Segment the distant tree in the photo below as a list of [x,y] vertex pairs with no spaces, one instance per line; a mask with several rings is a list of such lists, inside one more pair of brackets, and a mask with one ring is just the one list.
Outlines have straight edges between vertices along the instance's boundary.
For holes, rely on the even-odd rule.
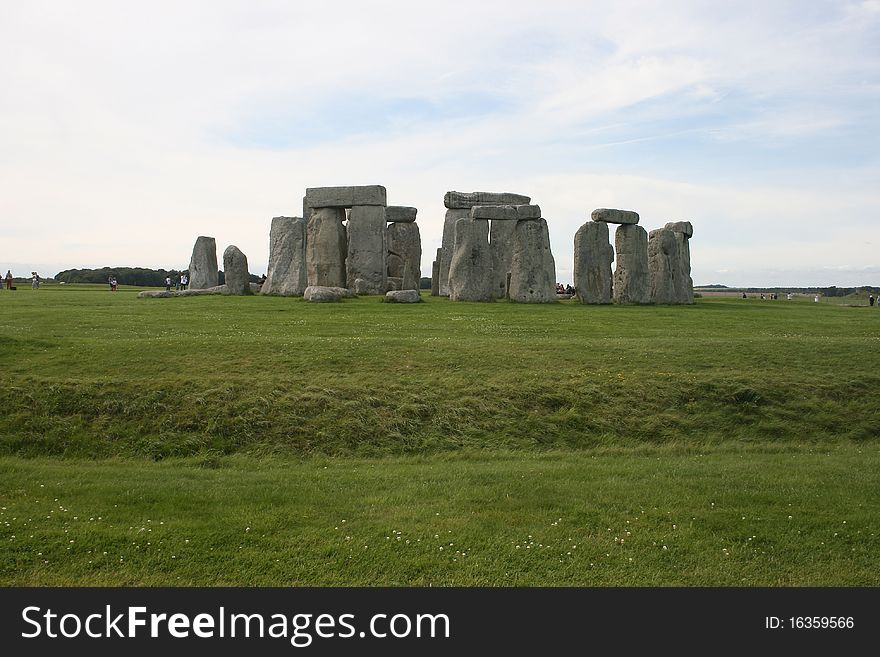
[[432,285],[432,279],[429,277],[421,277],[419,287],[425,290],[430,290]]

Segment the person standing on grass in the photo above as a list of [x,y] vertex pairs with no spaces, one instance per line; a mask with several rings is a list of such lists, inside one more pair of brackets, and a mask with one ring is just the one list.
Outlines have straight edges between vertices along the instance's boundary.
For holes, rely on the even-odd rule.
[[875,302],[875,299],[873,295],[870,295],[869,298],[869,306],[873,307]]
[[166,276],[165,281],[166,291],[170,291],[172,282],[172,280],[170,276]]
[[37,272],[32,272],[32,289],[37,290],[35,289],[39,289],[40,282],[40,278]]
[[11,270],[8,270],[5,276],[6,286],[6,290],[11,290],[13,286],[13,278],[14,278],[11,272]]
[[187,289],[188,281],[188,277],[186,273],[185,273],[181,275],[180,282],[180,288],[181,290],[185,290]]

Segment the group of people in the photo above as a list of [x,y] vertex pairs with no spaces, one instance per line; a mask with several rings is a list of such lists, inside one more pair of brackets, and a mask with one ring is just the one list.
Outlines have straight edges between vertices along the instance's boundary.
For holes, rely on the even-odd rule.
[[184,273],[174,280],[170,275],[165,277],[165,283],[166,291],[170,291],[173,285],[177,291],[186,290],[188,286],[188,275]]
[[569,285],[564,285],[561,283],[557,283],[556,288],[556,293],[560,295],[570,295],[570,296],[575,294],[575,289],[572,285],[568,284]]
[[[14,282],[14,277],[11,270],[7,270],[4,278],[5,282],[5,287],[7,290],[11,290],[15,289]],[[32,289],[38,289],[42,280],[38,273],[34,271],[35,272],[31,272]]]

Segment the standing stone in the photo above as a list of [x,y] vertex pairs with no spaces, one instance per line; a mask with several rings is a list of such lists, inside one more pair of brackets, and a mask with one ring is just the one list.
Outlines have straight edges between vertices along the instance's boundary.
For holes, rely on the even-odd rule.
[[250,294],[251,292],[247,259],[244,253],[239,250],[237,246],[231,245],[224,252],[223,259],[226,293],[232,295],[243,295]]
[[376,205],[369,206],[355,206],[350,210],[348,224],[348,251],[345,263],[347,278],[347,287],[360,295],[386,294],[386,259],[387,251],[385,238],[386,234],[385,207]]
[[674,272],[677,267],[678,253],[678,245],[674,232],[665,228],[650,231],[648,245],[648,263],[650,275],[650,295],[652,303],[661,304],[673,304],[677,302],[675,289]]
[[306,229],[305,221],[299,217],[276,217],[272,219],[270,234],[270,250],[267,276],[261,290],[262,294],[289,296],[302,296],[307,284],[307,271],[305,259]]
[[450,296],[448,283],[450,267],[454,251],[455,236],[456,224],[458,220],[469,217],[469,208],[447,209],[445,217],[442,238],[441,255],[439,259],[440,264],[439,281],[439,296]]
[[455,239],[448,280],[449,298],[455,301],[488,301],[495,300],[491,284],[491,254],[489,248],[489,226],[487,220],[473,220],[469,218],[462,218],[457,221],[455,229]]
[[431,294],[431,296],[439,296],[440,263],[442,248],[437,248],[435,259],[432,263]]
[[518,220],[515,224],[513,243],[513,253],[509,278],[509,297],[511,301],[522,303],[552,303],[556,301],[555,261],[551,252],[547,222],[543,219]]
[[493,290],[496,298],[506,298],[508,294],[507,285],[512,263],[514,248],[514,235],[517,223],[513,221],[491,220],[490,225],[490,250],[492,254],[493,270]]
[[189,289],[204,289],[219,286],[219,275],[217,262],[216,243],[214,237],[199,236],[195,242],[189,267]]
[[694,303],[693,292],[693,283],[691,275],[689,240],[693,233],[693,227],[689,221],[667,223],[665,228],[672,231],[675,237],[678,249],[678,254],[673,271],[676,303],[689,305]]
[[307,196],[303,196],[303,213],[302,217],[305,223],[307,224],[311,215],[312,209],[308,204]]
[[387,276],[392,277],[402,277],[401,290],[419,290],[421,252],[422,254],[419,226],[415,223],[400,223],[396,222],[388,224],[386,229],[387,259]]
[[616,257],[617,265],[614,273],[613,286],[613,297],[615,302],[622,304],[646,304],[651,302],[647,251],[648,241],[647,232],[641,226],[624,224],[617,228],[615,237]]
[[306,256],[308,286],[346,287],[346,272],[345,265],[347,246],[346,232],[344,224],[345,210],[337,208],[321,208],[312,210],[307,226]]
[[608,223],[591,221],[586,223],[577,231],[574,241],[574,257],[573,276],[577,299],[585,304],[611,304],[612,282],[612,263],[614,259],[614,253],[609,241]]

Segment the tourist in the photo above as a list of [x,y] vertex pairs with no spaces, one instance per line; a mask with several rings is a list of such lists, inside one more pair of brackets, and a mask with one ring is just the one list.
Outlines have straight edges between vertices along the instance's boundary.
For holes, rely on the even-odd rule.
[[187,289],[188,281],[188,277],[186,273],[185,273],[181,275],[180,280],[180,288],[181,290],[185,290]]
[[817,295],[815,296],[814,297],[814,302],[817,303],[819,302],[819,296]]
[[32,289],[37,290],[35,289],[39,289],[40,283],[40,278],[37,272],[32,272]]
[[171,290],[172,280],[170,276],[166,276],[165,281],[166,292]]
[[875,299],[873,295],[870,295],[869,298],[869,305],[873,307],[875,302]]
[[6,286],[6,290],[11,290],[13,287],[13,274],[12,276],[11,270],[8,270],[5,276]]

